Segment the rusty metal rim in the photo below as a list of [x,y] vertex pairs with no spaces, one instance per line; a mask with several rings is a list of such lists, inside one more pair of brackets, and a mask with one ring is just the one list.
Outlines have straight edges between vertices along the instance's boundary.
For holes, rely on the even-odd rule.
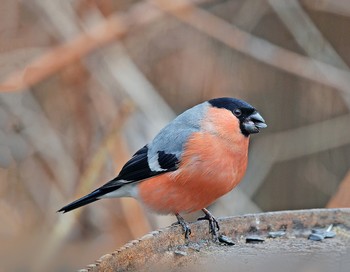
[[[290,232],[295,231],[301,233],[314,227],[325,227],[330,224],[342,225],[350,229],[350,208],[343,208],[339,209],[319,209],[299,210],[271,212],[219,218],[221,228],[221,232],[230,237],[234,238],[242,234],[253,233],[262,234],[268,231],[285,230]],[[135,256],[141,252],[150,254],[157,251],[167,250],[169,247],[173,247],[185,244],[186,242],[180,226],[170,226],[165,228],[151,232],[136,240],[131,241],[112,253],[103,256],[93,264],[87,266],[87,268],[79,270],[81,272],[88,272],[93,271],[104,262],[109,262],[112,258],[114,263],[124,263],[126,258],[129,262],[132,255]],[[198,221],[190,224],[192,230],[192,234],[190,238],[191,242],[197,242],[210,239],[207,222]]]

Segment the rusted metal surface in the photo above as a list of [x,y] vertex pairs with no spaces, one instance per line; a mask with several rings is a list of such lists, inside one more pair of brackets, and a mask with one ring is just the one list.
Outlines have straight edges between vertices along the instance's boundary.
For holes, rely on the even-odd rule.
[[[98,272],[131,271],[249,271],[294,271],[350,271],[350,209],[316,209],[311,210],[273,212],[224,218],[220,219],[220,233],[224,234],[233,240],[236,244],[231,246],[211,242],[207,222],[196,222],[191,224],[192,232],[188,243],[186,242],[180,226],[173,226],[148,234],[138,240],[132,241],[112,254],[107,254],[95,263],[80,271]],[[313,228],[326,228],[333,224],[332,231],[336,232],[336,237],[319,241],[313,241],[308,239]],[[254,236],[264,240],[257,243],[247,243],[245,238]],[[275,238],[272,238],[277,231],[286,233]]]

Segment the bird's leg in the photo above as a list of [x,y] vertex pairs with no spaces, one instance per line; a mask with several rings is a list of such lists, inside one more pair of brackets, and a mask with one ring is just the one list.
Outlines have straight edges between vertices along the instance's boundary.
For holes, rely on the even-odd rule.
[[185,239],[188,239],[190,234],[191,234],[191,229],[189,225],[184,219],[185,218],[181,217],[178,213],[174,214],[176,215],[178,222],[182,227],[184,231],[185,235]]
[[202,210],[205,214],[205,216],[203,217],[198,218],[198,220],[208,220],[209,224],[210,233],[213,235],[214,240],[217,240],[218,238],[218,232],[220,229],[220,227],[217,220],[216,219],[206,208],[203,208]]

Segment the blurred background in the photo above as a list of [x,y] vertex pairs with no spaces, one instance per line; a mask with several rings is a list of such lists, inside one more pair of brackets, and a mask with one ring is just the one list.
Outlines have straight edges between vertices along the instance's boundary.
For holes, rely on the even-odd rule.
[[[227,216],[254,212],[295,209],[350,206],[350,131],[350,35],[350,2],[345,0],[196,0],[189,1],[83,0],[50,1],[32,0],[20,1],[2,0],[0,12],[0,225],[0,271],[72,271],[91,263],[102,255],[113,251],[128,241],[175,222],[175,217],[153,215],[147,212],[133,199],[104,200],[64,215],[55,212],[64,205],[103,184],[115,176],[132,154],[150,140],[165,124],[187,108],[213,97],[229,96],[244,99],[256,107],[268,123],[268,128],[251,139],[249,168],[244,180],[237,189],[222,198],[209,209],[217,216]],[[198,218],[196,213],[185,218],[192,220]]]

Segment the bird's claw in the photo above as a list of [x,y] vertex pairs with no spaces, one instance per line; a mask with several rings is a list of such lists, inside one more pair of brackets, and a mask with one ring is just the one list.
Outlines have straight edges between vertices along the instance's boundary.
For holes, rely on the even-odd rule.
[[197,219],[199,221],[204,220],[208,220],[210,225],[211,225],[210,230],[211,233],[212,231],[212,229],[216,228],[216,231],[219,231],[220,229],[220,227],[218,221],[217,222],[216,218],[207,216],[207,215],[204,216]]
[[218,232],[220,229],[219,223],[218,222],[214,216],[206,209],[202,209],[202,210],[205,214],[206,215],[197,219],[198,220],[207,220],[209,224],[209,233],[211,233],[215,241],[218,241]]
[[190,234],[191,236],[191,229],[188,223],[178,214],[176,214],[176,216],[178,220],[178,222],[177,223],[181,225],[183,229],[185,235],[185,239],[188,240],[189,236]]
[[183,229],[185,236],[186,241],[189,237],[190,234],[191,236],[191,229],[188,223],[184,222],[179,222]]

